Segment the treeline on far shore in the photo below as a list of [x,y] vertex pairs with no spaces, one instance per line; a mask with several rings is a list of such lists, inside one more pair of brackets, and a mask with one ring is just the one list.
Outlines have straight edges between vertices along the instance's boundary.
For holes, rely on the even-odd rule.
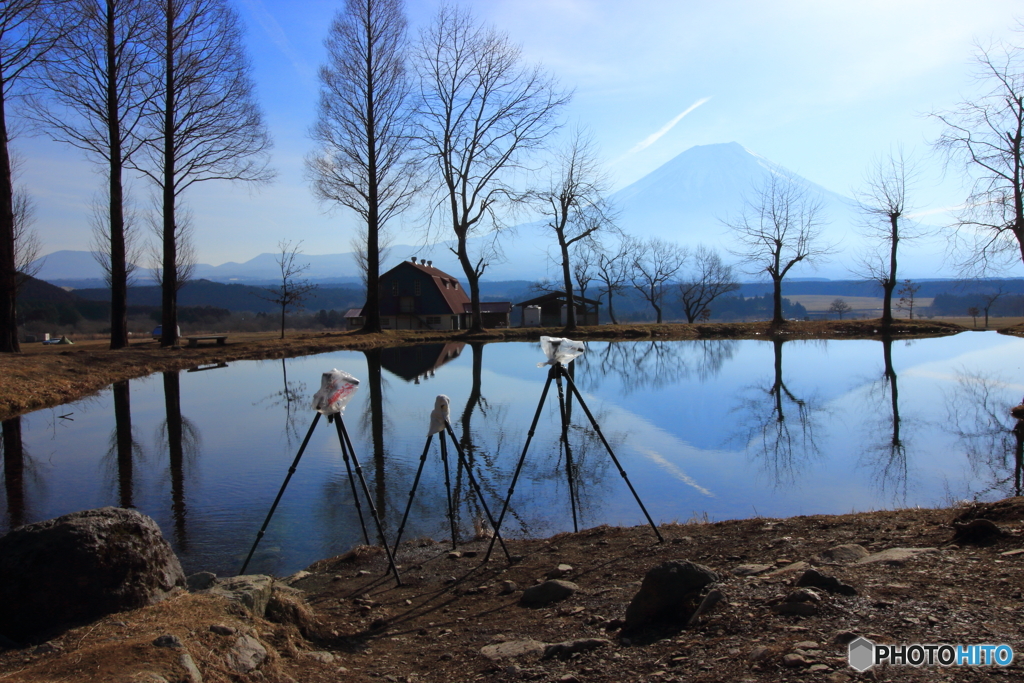
[[[179,323],[184,333],[203,331],[269,331],[280,325],[280,307],[261,297],[267,290],[256,286],[198,280],[185,284],[179,298]],[[27,334],[109,333],[109,290],[98,288],[69,291],[32,278],[23,286],[18,305],[19,323]],[[968,283],[953,281],[922,281],[918,297],[934,297],[932,305],[913,309],[918,317],[983,315],[987,307],[990,317],[1024,316],[1024,280],[995,280]],[[364,291],[358,287],[333,285],[316,288],[301,311],[288,310],[286,326],[296,329],[346,329],[345,312],[363,305]],[[772,315],[772,298],[763,284],[747,283],[736,292],[717,299],[712,303],[710,321],[737,322],[767,319]],[[161,320],[158,287],[133,287],[129,294],[129,329],[136,335],[148,334]],[[796,295],[814,293],[832,296],[877,296],[881,289],[873,282],[797,281],[787,284],[783,294]],[[625,291],[613,299],[614,321],[626,323],[654,321],[654,314],[647,302],[635,292]],[[525,281],[481,283],[484,300],[503,300],[517,303],[539,296],[538,285]],[[810,312],[798,302],[783,298],[784,317],[792,319],[833,315]],[[685,321],[681,303],[673,297],[666,296],[664,314],[665,321]],[[611,322],[606,299],[602,298],[599,319],[603,323]],[[514,327],[521,323],[520,308],[513,308],[511,323]],[[583,292],[588,299],[595,298],[591,292]]]

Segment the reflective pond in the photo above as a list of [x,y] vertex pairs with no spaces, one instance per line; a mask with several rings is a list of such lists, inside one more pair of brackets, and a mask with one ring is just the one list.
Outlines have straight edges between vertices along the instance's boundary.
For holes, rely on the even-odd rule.
[[[588,351],[569,367],[575,384],[655,522],[846,512],[919,505],[934,506],[965,498],[993,499],[1021,493],[1022,429],[1008,412],[1024,396],[1024,340],[985,332],[914,341],[759,342],[733,341],[588,343]],[[315,415],[309,404],[324,371],[339,367],[362,381],[343,418],[389,540],[397,531],[419,463],[436,394],[451,397],[451,423],[495,514],[501,508],[548,375],[538,343],[450,343],[204,367],[120,383],[93,397],[3,423],[4,480],[0,534],[17,525],[103,505],[131,506],[156,519],[189,572],[237,573]],[[502,529],[505,536],[542,536],[572,529],[574,509],[581,529],[602,524],[644,524],[643,514],[577,400],[568,400],[568,441],[563,443],[558,397],[553,387],[545,403]],[[321,419],[248,570],[284,575],[364,540],[336,430]],[[444,471],[434,438],[403,538],[448,538]],[[459,536],[470,538],[483,515],[449,446]]]

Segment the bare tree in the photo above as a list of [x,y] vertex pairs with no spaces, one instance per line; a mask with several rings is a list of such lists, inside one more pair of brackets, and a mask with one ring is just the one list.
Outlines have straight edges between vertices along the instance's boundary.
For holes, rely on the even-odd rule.
[[838,319],[842,320],[844,315],[852,310],[851,306],[845,302],[842,298],[836,298],[831,303],[829,307],[829,312],[837,314]]
[[600,244],[595,243],[596,260],[595,269],[595,277],[601,283],[599,286],[600,296],[606,296],[607,300],[609,317],[613,324],[618,324],[614,314],[613,301],[613,296],[625,291],[628,287],[630,268],[630,257],[639,247],[639,240],[629,235],[622,235],[614,244],[614,248],[609,248],[608,243]]
[[985,328],[987,329],[989,325],[989,314],[992,307],[998,299],[1002,297],[1006,293],[1002,285],[1000,285],[995,292],[988,292],[981,295],[983,303],[982,308],[985,320]]
[[585,298],[587,290],[597,278],[596,266],[598,255],[592,240],[575,242],[572,257],[572,274],[580,293],[580,298]]
[[467,245],[468,237],[501,227],[497,209],[522,201],[525,193],[516,187],[512,175],[522,168],[526,154],[541,146],[555,127],[555,115],[569,99],[540,66],[524,66],[519,49],[503,34],[479,24],[468,11],[451,6],[443,6],[431,26],[422,34],[418,49],[417,69],[420,83],[420,103],[417,116],[419,145],[429,161],[436,181],[433,216],[455,233],[457,244],[453,250],[464,270],[470,290],[474,330],[481,330],[479,279],[488,264],[485,256],[471,257]]
[[403,0],[347,0],[343,11],[336,15],[324,42],[329,56],[319,72],[321,87],[317,118],[311,132],[319,148],[306,159],[316,197],[354,210],[362,222],[358,237],[364,246],[356,250],[357,260],[365,276],[367,290],[363,331],[380,333],[379,278],[384,228],[391,219],[407,207],[417,191],[414,158],[409,154],[410,140],[409,86],[405,66],[407,46]]
[[40,258],[42,246],[38,232],[33,227],[35,216],[35,206],[30,196],[24,188],[20,187],[15,190],[13,199],[14,219],[14,246],[16,270],[16,292],[28,279],[37,275],[43,264]]
[[44,18],[65,16],[60,3],[55,0],[6,0],[0,3],[0,352],[19,352],[16,306],[18,283],[16,236],[15,191],[11,166],[10,137],[7,111],[11,102],[17,96],[19,84],[30,69],[38,64],[62,33],[64,27],[56,22],[43,22]]
[[972,190],[955,224],[960,250],[960,268],[967,273],[982,274],[991,267],[1024,259],[1024,49],[1015,45],[999,44],[989,48],[977,47],[975,78],[989,90],[975,101],[962,102],[954,110],[932,114],[947,127],[935,143],[936,148],[946,154],[947,161],[961,166],[965,175],[973,178]]
[[651,238],[639,244],[639,248],[633,252],[630,261],[631,272],[629,277],[633,285],[647,302],[651,304],[656,313],[656,323],[662,323],[664,301],[667,290],[666,285],[672,281],[685,264],[689,255],[687,249],[677,244],[656,238]]
[[903,284],[898,293],[901,295],[899,301],[899,307],[908,311],[908,315],[909,319],[913,320],[913,311],[917,292],[921,289],[921,285],[915,285],[910,279],[906,279]]
[[982,312],[979,308],[975,306],[967,308],[967,314],[973,318],[973,324],[976,329],[977,326],[977,316]]
[[141,0],[67,0],[65,9],[80,17],[76,25],[57,42],[38,79],[49,94],[49,99],[34,101],[33,118],[54,140],[76,147],[107,170],[106,238],[96,235],[103,248],[94,251],[103,266],[111,292],[111,350],[128,346],[127,311],[128,278],[134,266],[128,260],[129,244],[123,170],[141,145],[145,109],[154,93],[153,80],[149,77],[156,55],[146,41],[154,32],[156,16],[152,3]]
[[710,304],[718,297],[739,289],[739,285],[735,280],[732,267],[724,263],[717,252],[703,245],[698,245],[694,255],[694,267],[688,277],[679,284],[679,298],[688,323],[692,323],[709,309]]
[[[93,204],[93,213],[90,220],[92,235],[90,242],[90,250],[104,272],[104,281],[113,290],[114,271],[112,255],[116,250],[111,235],[109,213],[109,203],[104,197]],[[145,245],[139,234],[139,214],[125,192],[122,207],[123,244],[125,285],[129,287],[134,284],[139,262],[144,258]]]
[[898,283],[897,274],[897,251],[901,242],[919,237],[921,233],[915,230],[912,224],[908,226],[906,216],[907,206],[906,202],[907,188],[916,175],[911,161],[905,156],[901,147],[886,157],[876,160],[865,178],[864,187],[857,195],[861,209],[868,220],[865,226],[865,236],[884,251],[866,254],[861,259],[860,274],[880,284],[883,289],[883,311],[881,323],[885,327],[892,324],[892,296]]
[[[363,285],[369,291],[370,260],[367,255],[367,249],[369,242],[366,225],[361,225],[357,230],[357,234],[350,241],[353,257],[360,274]],[[393,238],[389,233],[379,232],[377,242],[377,268],[379,276],[380,264],[385,263],[390,253]]]
[[800,263],[812,264],[825,258],[834,248],[822,243],[823,209],[821,201],[810,196],[807,189],[776,173],[771,173],[746,201],[741,216],[725,224],[734,232],[739,245],[733,253],[746,261],[751,275],[767,274],[772,278],[774,307],[772,326],[783,325],[781,284],[783,280],[793,267]]
[[[197,263],[197,256],[194,245],[194,225],[192,212],[186,208],[180,207],[176,210],[175,231],[173,238],[175,245],[175,254],[174,271],[176,275],[174,282],[175,293],[179,291],[192,279]],[[149,264],[152,275],[157,285],[163,288],[165,281],[163,276],[164,270],[165,256],[161,247],[163,240],[163,223],[161,214],[149,213],[146,216],[155,241],[148,244]]]
[[556,238],[564,290],[567,304],[567,329],[575,329],[577,325],[573,293],[572,264],[569,251],[573,246],[592,237],[596,231],[613,226],[613,212],[604,196],[609,186],[609,181],[600,164],[592,137],[579,127],[571,132],[567,145],[557,152],[554,171],[547,187],[536,192],[534,200],[540,207],[548,228],[553,231]]
[[269,182],[274,175],[268,168],[270,139],[255,101],[249,63],[243,50],[239,18],[224,0],[158,0],[159,26],[153,37],[158,66],[151,75],[159,85],[147,113],[152,129],[144,148],[149,164],[131,163],[152,180],[160,190],[162,254],[162,347],[175,344],[177,336],[178,247],[176,217],[185,191],[195,183],[213,180],[228,180],[255,183]]
[[286,313],[289,307],[296,309],[302,309],[304,300],[318,287],[301,277],[309,270],[309,264],[299,262],[298,258],[300,254],[301,241],[294,244],[290,241],[284,240],[278,243],[279,255],[276,260],[281,272],[281,285],[271,288],[266,288],[267,295],[256,295],[260,298],[281,306],[281,339],[285,338],[285,329]]

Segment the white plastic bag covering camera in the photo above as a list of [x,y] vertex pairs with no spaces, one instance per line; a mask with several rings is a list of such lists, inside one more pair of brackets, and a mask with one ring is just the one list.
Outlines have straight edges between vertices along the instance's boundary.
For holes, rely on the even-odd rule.
[[359,380],[345,372],[335,369],[331,372],[323,373],[321,387],[315,394],[313,400],[313,409],[324,415],[342,414],[346,406],[358,388]]
[[558,338],[546,336],[541,336],[540,339],[541,348],[548,360],[546,363],[539,363],[538,368],[556,363],[567,364],[585,352],[585,347],[583,342],[571,340],[566,338]]
[[445,395],[438,395],[435,400],[435,406],[430,415],[430,423],[428,436],[437,433],[441,432],[445,429],[445,425],[450,415],[450,399]]

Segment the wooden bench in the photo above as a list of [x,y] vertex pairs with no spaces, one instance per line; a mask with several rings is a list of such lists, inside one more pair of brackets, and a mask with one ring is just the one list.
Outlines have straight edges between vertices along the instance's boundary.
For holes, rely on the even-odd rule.
[[225,345],[227,337],[227,335],[202,335],[198,336],[187,336],[182,338],[188,341],[188,347],[197,347],[200,341],[215,341],[217,345]]

